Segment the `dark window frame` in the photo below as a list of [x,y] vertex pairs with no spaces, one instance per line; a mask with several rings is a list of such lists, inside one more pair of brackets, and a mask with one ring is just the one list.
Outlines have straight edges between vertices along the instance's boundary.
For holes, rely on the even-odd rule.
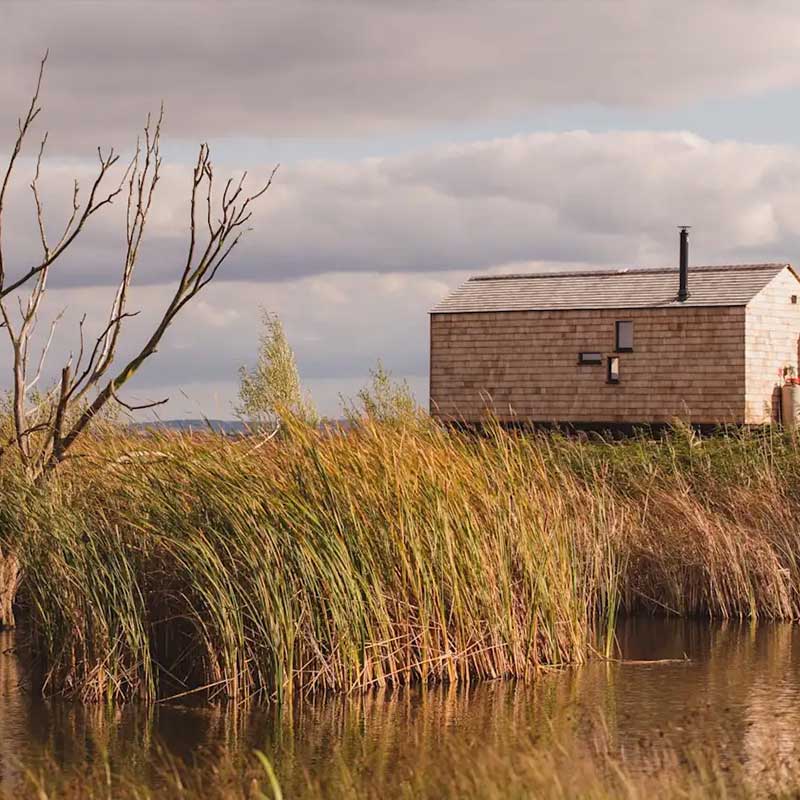
[[[578,355],[578,366],[598,366],[603,364],[603,356],[602,352],[594,351],[581,351]],[[596,358],[588,358],[591,356],[596,356]]]
[[[620,376],[621,372],[620,367],[621,362],[619,356],[609,356],[607,359],[606,378],[606,382],[610,384],[620,384]],[[615,361],[616,363],[616,377],[612,377],[612,366]]]
[[[619,353],[626,352],[633,352],[634,349],[633,344],[633,320],[617,320],[615,323],[615,352]],[[620,347],[620,326],[623,324],[630,325],[631,337],[631,347]]]

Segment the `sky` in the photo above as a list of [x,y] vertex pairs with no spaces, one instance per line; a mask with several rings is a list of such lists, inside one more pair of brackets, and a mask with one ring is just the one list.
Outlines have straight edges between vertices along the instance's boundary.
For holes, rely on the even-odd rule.
[[[258,204],[250,232],[215,280],[176,323],[122,397],[131,403],[170,398],[157,412],[162,418],[234,416],[239,367],[255,360],[261,307],[281,316],[302,377],[322,413],[338,417],[342,397],[355,395],[379,359],[427,404],[428,309],[470,275],[491,272],[668,265],[677,262],[677,225],[691,224],[691,262],[697,264],[800,260],[800,9],[795,2],[602,0],[371,2],[67,2],[0,0],[0,162],[7,159],[35,82],[39,58],[49,49],[39,120],[10,189],[3,242],[11,272],[21,272],[40,254],[30,184],[39,136],[49,133],[41,180],[48,229],[55,231],[69,215],[72,180],[91,181],[99,145],[130,154],[148,113],[164,105],[164,167],[136,274],[131,306],[142,311],[127,327],[118,360],[138,347],[157,321],[186,257],[191,170],[200,142],[208,142],[218,179],[246,171],[254,185],[280,163],[274,184]],[[42,337],[50,317],[62,314],[49,355],[48,381],[78,344],[78,321],[86,313],[86,329],[102,329],[121,267],[124,222],[119,204],[92,219],[72,254],[53,269],[41,317]],[[11,353],[0,340],[0,388],[7,387]]]

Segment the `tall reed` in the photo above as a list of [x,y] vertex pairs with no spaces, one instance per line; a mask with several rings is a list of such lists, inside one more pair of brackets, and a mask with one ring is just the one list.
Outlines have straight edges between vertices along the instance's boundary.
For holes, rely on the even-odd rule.
[[0,488],[7,500],[0,514],[0,534],[17,549],[25,570],[22,601],[29,615],[32,646],[46,670],[46,689],[91,699],[141,697],[150,700],[199,693],[210,698],[282,700],[295,692],[346,691],[412,682],[461,681],[532,675],[541,667],[581,662],[595,649],[609,654],[615,613],[642,609],[732,617],[800,618],[800,528],[794,513],[800,493],[800,459],[796,440],[786,436],[735,433],[703,440],[680,428],[660,440],[641,438],[618,443],[489,429],[480,435],[445,430],[421,419],[403,424],[365,423],[346,433],[323,433],[299,425],[273,441],[182,435],[137,436],[108,434],[95,440],[46,487],[28,488],[7,469],[0,474]]

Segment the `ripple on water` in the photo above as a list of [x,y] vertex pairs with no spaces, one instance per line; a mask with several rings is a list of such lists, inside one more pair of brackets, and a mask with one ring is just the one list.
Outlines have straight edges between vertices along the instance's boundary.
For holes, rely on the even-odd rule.
[[757,772],[766,753],[797,751],[800,715],[800,627],[786,624],[710,624],[706,621],[638,618],[624,621],[617,631],[622,658],[640,663],[592,663],[584,667],[548,673],[534,683],[499,682],[474,686],[375,692],[347,700],[339,697],[299,702],[289,711],[263,707],[245,713],[219,708],[174,705],[149,708],[133,705],[115,710],[42,700],[24,689],[25,672],[10,633],[0,635],[0,790],[10,792],[19,777],[16,765],[48,753],[61,763],[71,766],[107,753],[112,761],[138,759],[145,765],[157,752],[157,743],[183,759],[207,751],[228,754],[260,748],[269,754],[284,777],[301,769],[322,777],[336,759],[345,761],[350,768],[386,772],[440,768],[453,742],[464,743],[461,753],[490,742],[512,753],[531,737],[519,735],[595,736],[597,719],[602,719],[612,745],[621,748],[668,740],[714,742],[729,756]]

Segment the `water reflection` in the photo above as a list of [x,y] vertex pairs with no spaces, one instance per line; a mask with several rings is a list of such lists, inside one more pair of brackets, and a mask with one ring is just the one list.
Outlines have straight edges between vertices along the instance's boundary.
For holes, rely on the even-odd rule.
[[627,750],[651,741],[713,741],[722,753],[758,773],[766,753],[796,754],[800,728],[800,627],[789,625],[712,625],[703,621],[646,619],[626,620],[617,631],[623,663],[594,663],[579,669],[547,672],[532,684],[504,682],[461,687],[378,692],[347,699],[339,697],[300,702],[279,714],[275,709],[258,709],[246,713],[232,709],[182,706],[134,707],[114,710],[38,700],[22,689],[24,670],[12,651],[13,637],[0,634],[0,788],[8,793],[18,779],[14,764],[47,751],[62,763],[81,763],[103,757],[148,769],[159,741],[172,753],[187,759],[209,750],[226,759],[259,748],[270,754],[288,788],[308,775],[321,780],[338,760],[377,779],[400,779],[412,771],[436,770],[454,740],[480,756],[481,745],[494,744],[513,753],[524,731],[540,737],[589,737],[599,716],[605,719],[612,747]]

